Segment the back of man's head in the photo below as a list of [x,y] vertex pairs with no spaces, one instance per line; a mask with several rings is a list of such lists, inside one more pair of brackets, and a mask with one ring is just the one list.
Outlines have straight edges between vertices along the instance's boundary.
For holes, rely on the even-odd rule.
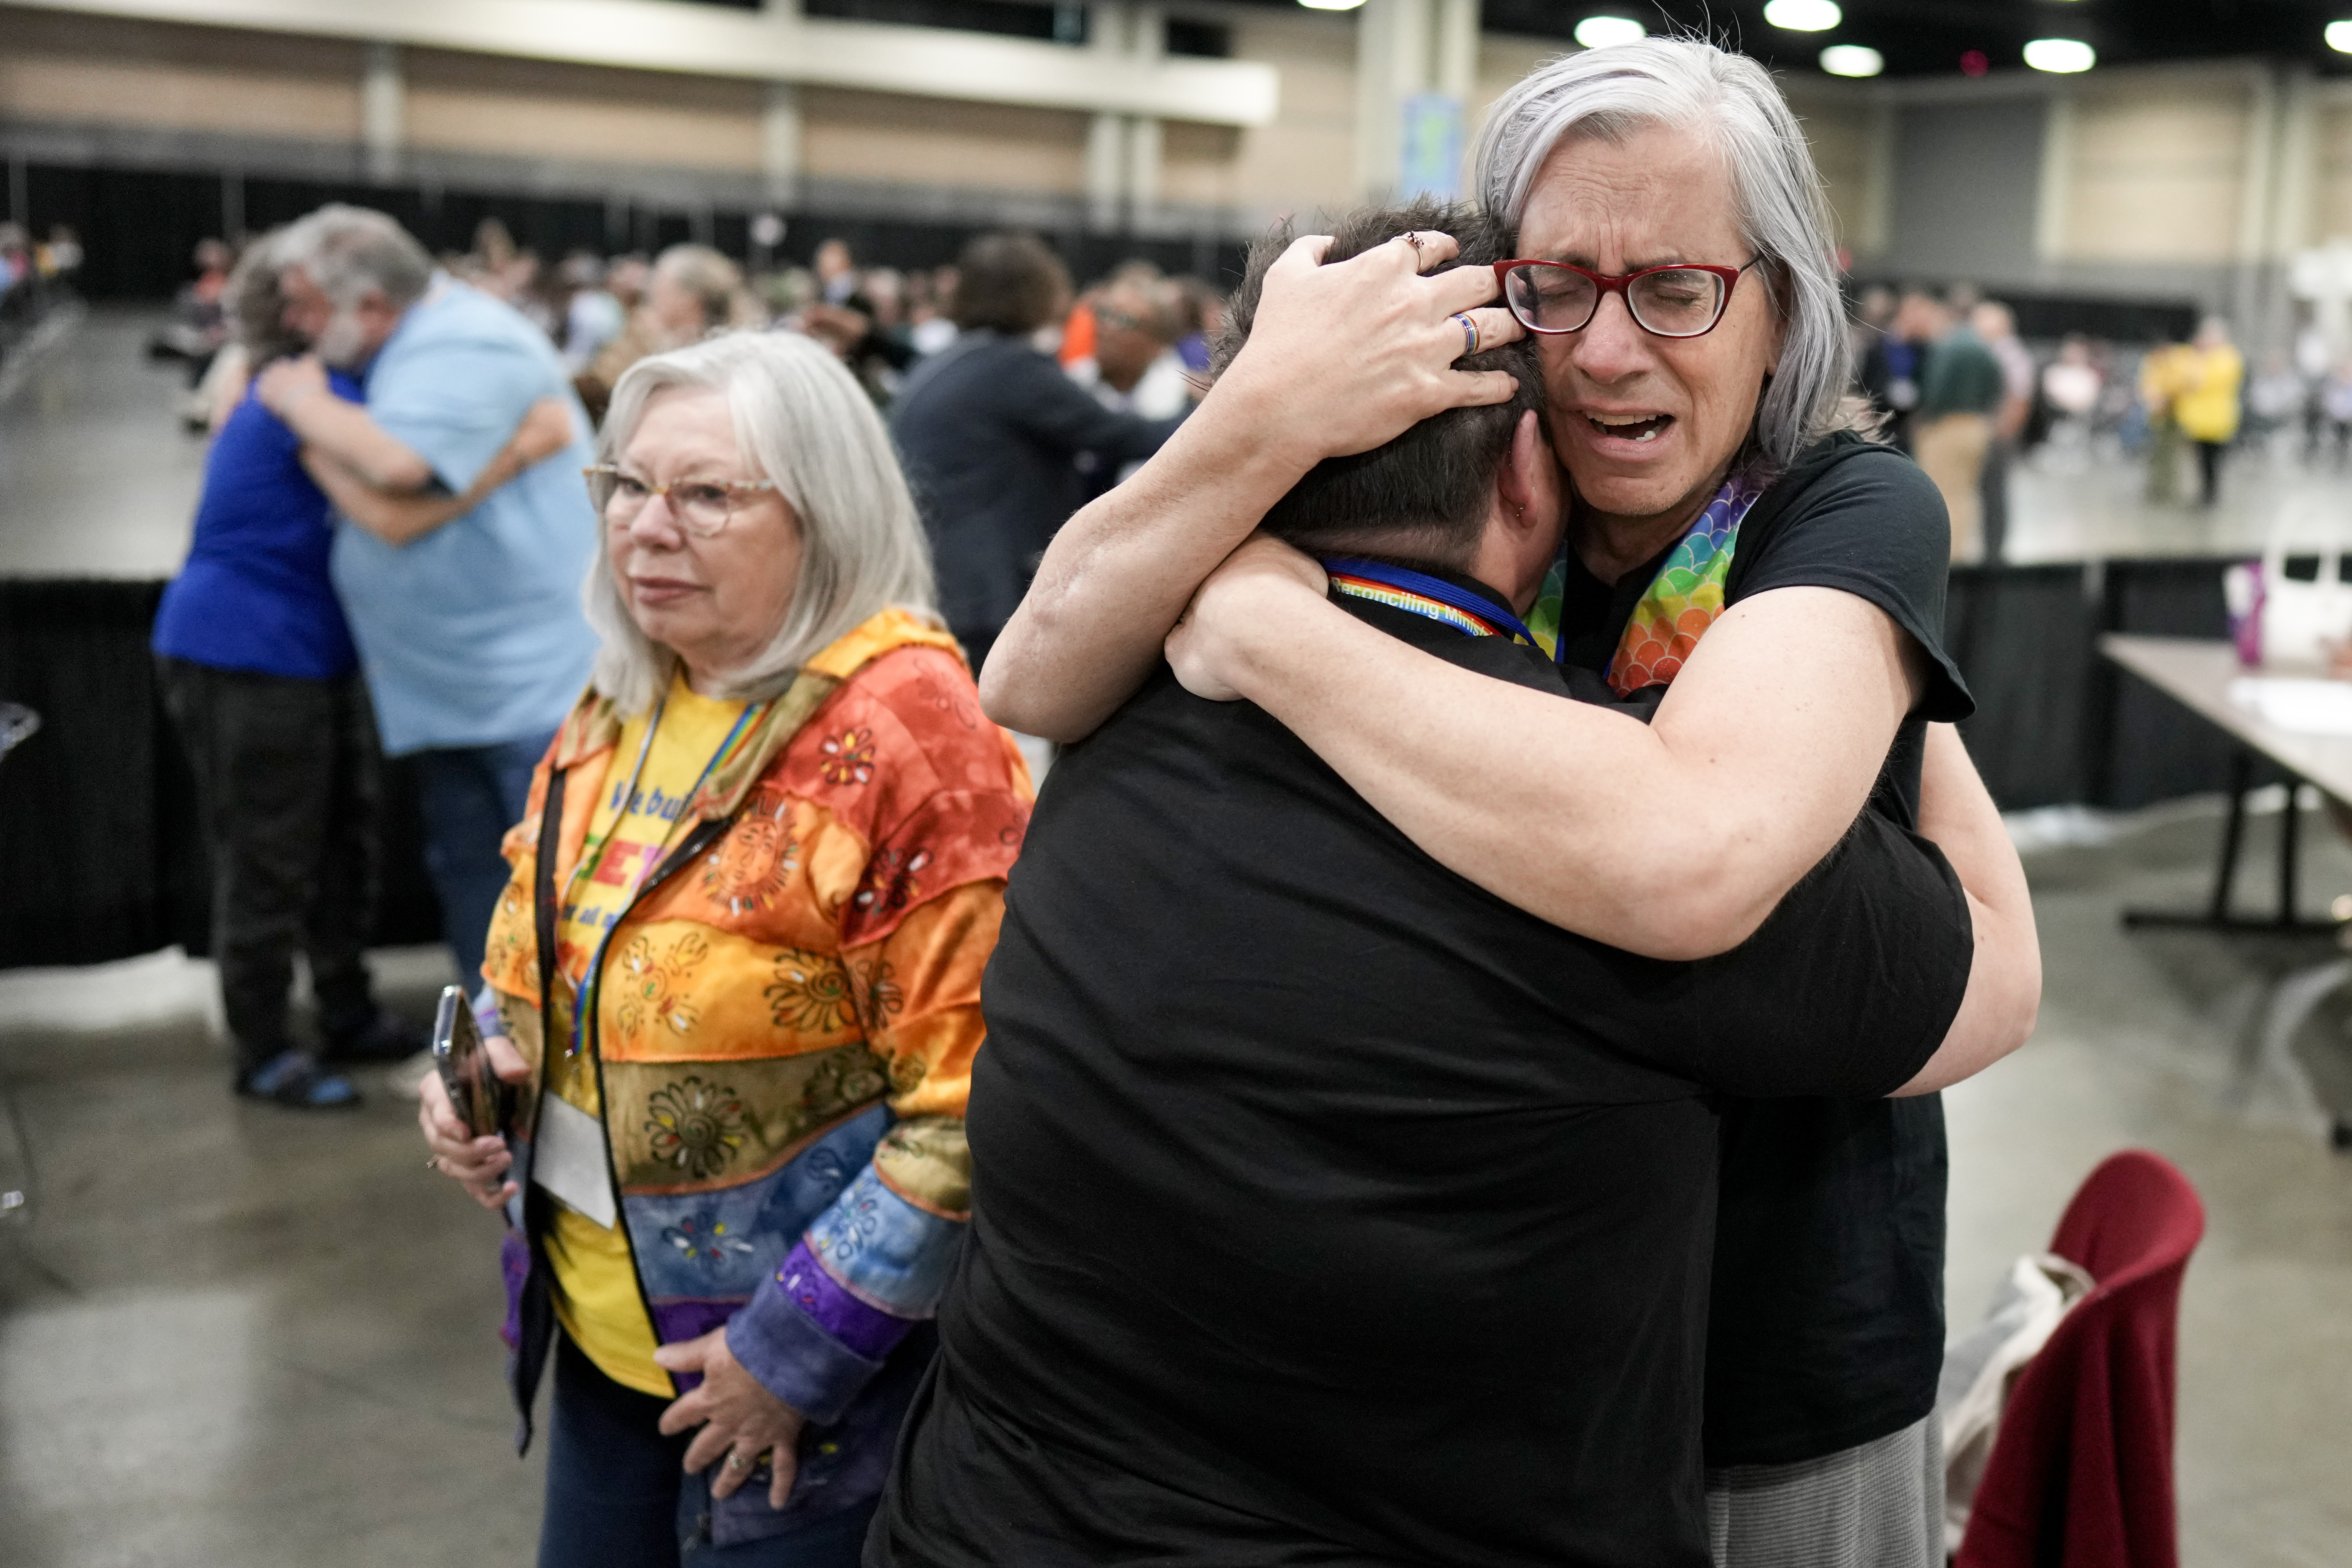
[[989,330],[1013,336],[1026,336],[1055,320],[1069,305],[1069,273],[1057,256],[1034,236],[1023,233],[984,234],[967,243],[958,260],[958,279],[950,313],[958,327],[965,331]]
[[[1523,340],[1456,361],[1458,370],[1505,370],[1517,377],[1518,391],[1507,403],[1438,413],[1371,451],[1321,461],[1272,508],[1261,526],[1309,553],[1371,553],[1413,563],[1461,569],[1475,555],[1495,482],[1522,414],[1543,409],[1541,371],[1531,342]],[[1340,262],[1407,232],[1446,232],[1460,244],[1456,259],[1433,270],[1486,266],[1509,257],[1510,230],[1468,207],[1423,201],[1402,206],[1360,209],[1334,224],[1325,264]],[[1213,366],[1220,374],[1248,342],[1266,270],[1293,241],[1286,223],[1253,246],[1244,279],[1229,302]]]
[[341,309],[355,305],[370,289],[379,290],[394,309],[403,310],[425,295],[431,279],[433,262],[425,249],[394,220],[378,211],[332,203],[299,219],[280,234],[274,248],[280,268],[299,267],[316,287]]

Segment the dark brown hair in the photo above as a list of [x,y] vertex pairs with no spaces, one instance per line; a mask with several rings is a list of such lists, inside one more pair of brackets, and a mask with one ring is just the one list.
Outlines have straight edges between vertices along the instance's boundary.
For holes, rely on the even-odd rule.
[[958,261],[958,278],[949,314],[961,331],[989,330],[1023,337],[1049,323],[1067,302],[1071,290],[1069,273],[1058,257],[1035,237],[1023,232],[982,235],[967,243]]
[[[1523,412],[1543,409],[1540,370],[1531,343],[1526,339],[1456,361],[1457,369],[1508,371],[1517,378],[1518,391],[1507,403],[1440,412],[1371,451],[1321,461],[1268,511],[1262,527],[1310,553],[1355,552],[1384,555],[1412,563],[1461,567],[1475,552],[1486,519],[1488,496]],[[1339,263],[1407,232],[1442,232],[1453,236],[1461,247],[1456,259],[1431,270],[1486,266],[1510,256],[1511,230],[1469,207],[1424,200],[1401,206],[1359,209],[1334,224],[1324,264]],[[1221,374],[1248,342],[1266,271],[1296,238],[1287,221],[1253,245],[1242,284],[1232,297],[1215,349],[1213,368]]]

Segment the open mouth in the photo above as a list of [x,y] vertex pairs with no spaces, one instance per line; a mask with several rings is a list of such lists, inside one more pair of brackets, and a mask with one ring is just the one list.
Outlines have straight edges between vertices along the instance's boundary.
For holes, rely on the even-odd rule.
[[1639,442],[1646,442],[1654,439],[1672,424],[1674,416],[1667,415],[1632,416],[1586,415],[1586,419],[1597,433],[1605,437]]

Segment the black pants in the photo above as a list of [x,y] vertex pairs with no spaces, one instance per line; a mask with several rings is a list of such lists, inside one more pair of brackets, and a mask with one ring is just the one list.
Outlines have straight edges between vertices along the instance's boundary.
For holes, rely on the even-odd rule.
[[726,1547],[712,1546],[698,1531],[698,1516],[709,1509],[709,1472],[688,1478],[680,1469],[692,1433],[664,1437],[656,1425],[669,1401],[625,1387],[608,1377],[564,1335],[559,1334],[555,1350],[545,1504],[538,1568],[856,1568],[875,1503],[851,1508],[790,1536]]
[[2230,443],[2199,440],[2195,444],[2200,476],[2200,505],[2212,506],[2217,500],[2220,465]]
[[374,900],[380,759],[371,709],[359,675],[325,682],[235,671],[165,658],[158,660],[163,696],[193,765],[213,878],[213,946],[240,1075],[290,1047],[288,1002],[297,946],[307,954],[322,1026],[330,1033],[364,1026],[375,1007],[362,955]]

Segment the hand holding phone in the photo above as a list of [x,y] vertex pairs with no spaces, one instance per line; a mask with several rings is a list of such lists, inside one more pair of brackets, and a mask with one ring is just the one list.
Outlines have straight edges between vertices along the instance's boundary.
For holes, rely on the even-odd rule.
[[511,1114],[514,1090],[496,1074],[464,988],[451,984],[441,994],[432,1044],[435,1063],[452,1108],[477,1137],[502,1132]]

